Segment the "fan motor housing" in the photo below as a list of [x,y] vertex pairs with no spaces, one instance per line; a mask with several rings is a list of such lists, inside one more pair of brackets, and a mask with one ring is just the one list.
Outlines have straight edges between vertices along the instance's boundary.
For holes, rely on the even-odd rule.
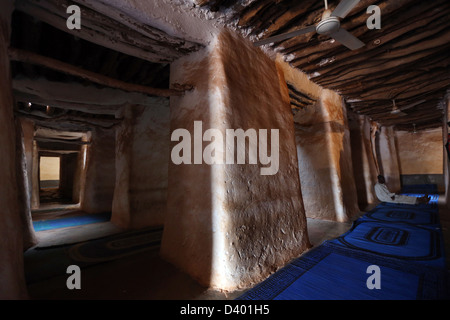
[[327,18],[318,23],[316,27],[316,32],[319,34],[324,35],[328,35],[333,33],[339,30],[340,26],[340,22],[338,17],[332,16],[331,16]]

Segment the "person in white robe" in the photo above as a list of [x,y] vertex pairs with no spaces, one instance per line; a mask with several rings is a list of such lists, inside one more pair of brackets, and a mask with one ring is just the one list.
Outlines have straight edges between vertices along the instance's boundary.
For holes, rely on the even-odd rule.
[[431,197],[427,196],[422,197],[417,197],[404,195],[400,195],[390,192],[386,185],[384,176],[380,175],[378,177],[378,182],[374,185],[376,195],[379,200],[383,202],[395,203],[404,204],[409,204],[414,205],[424,203],[428,203]]

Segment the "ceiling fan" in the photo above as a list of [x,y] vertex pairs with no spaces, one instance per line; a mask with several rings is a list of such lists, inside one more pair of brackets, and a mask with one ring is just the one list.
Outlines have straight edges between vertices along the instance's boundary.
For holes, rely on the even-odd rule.
[[305,28],[282,34],[258,41],[253,44],[256,46],[260,46],[265,44],[277,42],[303,34],[315,32],[321,35],[327,35],[339,42],[345,46],[352,50],[357,50],[365,45],[363,42],[344,29],[340,28],[340,18],[345,18],[350,11],[358,4],[360,0],[342,0],[334,11],[329,10],[327,0],[325,0],[325,10],[322,15],[321,21],[316,25],[312,25]]
[[427,101],[425,100],[421,100],[400,108],[396,105],[395,100],[391,100],[393,101],[393,106],[391,111],[389,112],[394,115],[404,116],[408,115],[404,112],[402,111],[409,109],[410,109],[416,106],[425,102]]

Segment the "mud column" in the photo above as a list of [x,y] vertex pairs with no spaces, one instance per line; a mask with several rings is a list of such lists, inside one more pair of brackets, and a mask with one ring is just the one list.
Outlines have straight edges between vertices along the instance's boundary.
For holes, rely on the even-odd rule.
[[[306,249],[309,245],[306,229],[306,221],[300,189],[292,113],[290,109],[287,88],[275,63],[250,43],[229,32],[222,32],[207,49],[175,62],[171,67],[171,83],[193,84],[196,88],[182,97],[171,97],[171,133],[178,129],[186,129],[191,139],[188,145],[201,144],[200,148],[192,148],[192,162],[178,164],[169,162],[168,205],[161,250],[161,256],[186,272],[205,286],[227,290],[249,286],[263,279]],[[259,143],[261,139],[260,129],[268,129],[268,151],[276,144],[271,140],[272,128],[279,133],[278,149],[271,154],[278,157],[278,165],[273,174],[263,175],[261,170],[270,166],[262,164],[260,157],[253,165],[249,160],[250,143],[245,144],[246,164],[227,164],[222,161],[232,152],[231,157],[236,156],[237,149],[230,143],[221,139],[226,136],[226,130],[255,130]],[[202,156],[215,138],[215,158],[222,162],[207,164]],[[217,134],[214,138],[203,134],[209,129],[214,129]],[[171,150],[179,143],[172,141]],[[205,136],[208,141],[201,141]]]
[[16,156],[15,125],[13,115],[13,100],[11,83],[10,64],[7,49],[9,44],[11,16],[13,8],[12,1],[7,1],[2,4],[2,9],[0,12],[0,144],[2,147],[2,155],[0,158],[0,206],[2,210],[0,214],[0,232],[1,236],[0,245],[0,299],[20,299],[28,297],[24,277],[22,228],[19,214],[19,200],[16,173]]

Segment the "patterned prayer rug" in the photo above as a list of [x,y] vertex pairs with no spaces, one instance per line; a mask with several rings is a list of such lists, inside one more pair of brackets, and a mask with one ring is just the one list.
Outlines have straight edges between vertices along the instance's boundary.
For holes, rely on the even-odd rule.
[[126,232],[121,234],[84,242],[71,246],[68,252],[69,258],[78,264],[89,264],[110,261],[141,252],[158,248],[160,246],[163,228],[161,227],[155,227],[153,228],[146,228],[142,230]]
[[[352,228],[338,238],[327,241],[304,254],[238,298],[240,300],[328,300],[332,299],[345,300],[404,300],[427,299],[449,299],[449,279],[446,267],[443,239],[438,216],[437,195],[432,195],[432,200],[429,204],[413,205],[382,203],[353,223]],[[379,271],[380,288],[373,288],[368,283],[374,265]],[[417,189],[411,188],[407,191],[417,191]]]

